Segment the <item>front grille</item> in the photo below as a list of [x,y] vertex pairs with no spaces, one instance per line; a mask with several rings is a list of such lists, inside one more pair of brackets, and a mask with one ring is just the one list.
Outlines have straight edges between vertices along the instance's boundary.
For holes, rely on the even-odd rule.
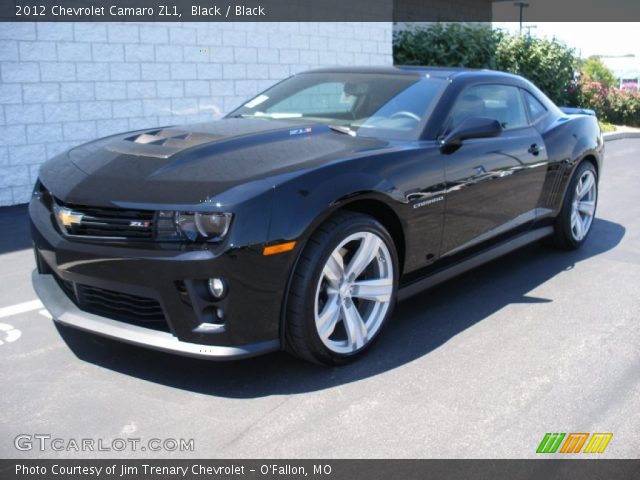
[[111,318],[152,328],[168,330],[164,314],[160,305],[156,300],[147,298],[79,284],[77,284],[77,293],[79,304],[84,310]]
[[95,287],[65,280],[54,274],[55,279],[66,294],[81,310],[123,322],[156,330],[170,331],[160,303],[153,299]]
[[[154,212],[152,211],[99,207],[92,207],[56,202],[57,206],[75,216],[79,220],[60,227],[65,229],[67,234],[77,236],[122,239],[129,239],[152,240],[154,236]],[[54,216],[57,214],[54,208]]]

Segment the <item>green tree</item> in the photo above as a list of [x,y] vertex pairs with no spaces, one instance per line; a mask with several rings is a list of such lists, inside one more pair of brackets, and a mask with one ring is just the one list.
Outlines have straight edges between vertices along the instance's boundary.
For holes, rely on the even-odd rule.
[[585,74],[590,81],[599,82],[604,88],[609,88],[617,86],[617,81],[614,74],[602,61],[599,56],[591,56],[582,62],[580,69],[583,74]]
[[394,34],[394,60],[397,65],[421,65],[478,68],[495,68],[495,54],[496,48],[502,36],[501,32],[492,30],[490,26],[459,23],[435,23],[426,27],[417,27],[399,31]]
[[532,82],[558,104],[563,105],[569,101],[569,89],[574,80],[577,64],[577,59],[574,54],[574,50],[555,40],[540,39],[527,35],[522,36],[505,36],[499,44],[496,53],[496,64],[498,69],[514,73],[523,76]]
[[530,80],[542,90],[555,102],[563,105],[570,103],[569,90],[573,85],[577,62],[574,51],[558,41],[539,39],[527,35],[523,36],[512,35],[496,30],[486,25],[455,23],[437,23],[427,26],[397,32],[394,37],[394,60],[396,64],[407,65],[455,66],[496,69],[521,75]]

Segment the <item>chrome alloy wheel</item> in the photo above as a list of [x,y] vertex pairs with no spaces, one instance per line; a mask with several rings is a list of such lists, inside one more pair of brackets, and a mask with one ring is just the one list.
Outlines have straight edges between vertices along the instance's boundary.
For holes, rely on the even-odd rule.
[[589,231],[595,214],[597,195],[597,187],[595,175],[591,170],[585,170],[577,183],[572,202],[571,217],[571,233],[575,241],[582,241]]
[[358,232],[347,237],[333,250],[324,267],[316,289],[315,302],[315,325],[320,338],[326,347],[335,353],[346,354],[359,350],[375,337],[381,326],[389,308],[394,286],[394,275],[393,260],[385,243],[378,235],[370,232]]

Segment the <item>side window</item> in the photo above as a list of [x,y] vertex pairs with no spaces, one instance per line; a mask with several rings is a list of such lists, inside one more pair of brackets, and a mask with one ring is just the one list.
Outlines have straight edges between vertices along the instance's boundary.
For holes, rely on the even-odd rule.
[[329,82],[315,85],[296,93],[282,101],[273,105],[265,111],[268,113],[299,113],[303,115],[334,113],[345,113],[351,111],[356,100],[355,96],[345,94],[344,91],[345,84],[337,82]]
[[494,85],[479,85],[471,87],[464,91],[455,103],[451,113],[451,128],[454,128],[467,118],[472,117],[486,117],[498,120],[506,130],[527,126],[527,119],[521,96],[517,87],[496,84]]
[[539,119],[546,114],[547,110],[532,94],[527,91],[523,91],[524,93],[525,103],[527,107],[532,124]]

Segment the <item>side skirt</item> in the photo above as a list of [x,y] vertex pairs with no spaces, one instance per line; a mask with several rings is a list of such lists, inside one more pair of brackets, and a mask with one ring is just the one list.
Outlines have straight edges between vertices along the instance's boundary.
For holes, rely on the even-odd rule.
[[403,286],[398,290],[398,300],[404,300],[424,290],[446,281],[463,273],[493,260],[517,249],[546,237],[553,233],[553,226],[546,226],[530,231],[526,232],[497,244],[486,250],[476,253],[470,257],[441,270],[434,272],[423,278]]

